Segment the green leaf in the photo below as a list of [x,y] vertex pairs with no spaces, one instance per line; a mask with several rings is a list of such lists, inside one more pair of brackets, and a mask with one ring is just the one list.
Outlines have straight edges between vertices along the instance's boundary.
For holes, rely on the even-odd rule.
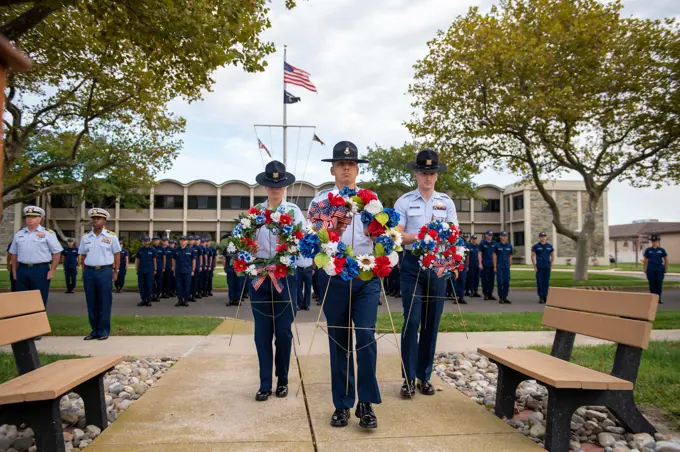
[[385,256],[385,251],[384,246],[380,243],[376,243],[375,246],[374,250],[375,256]]
[[365,206],[363,201],[360,197],[356,195],[351,198],[357,205],[359,210],[363,210]]
[[385,226],[389,220],[389,216],[388,214],[384,212],[380,212],[375,216],[375,220],[379,222],[382,226]]
[[346,247],[346,255],[353,258],[354,256],[354,252],[352,247],[348,245]]
[[331,259],[327,254],[323,253],[318,253],[314,258],[314,262],[319,269],[323,268],[326,265],[331,261]]
[[368,281],[372,279],[374,276],[374,275],[373,271],[369,270],[370,271],[361,271],[359,277],[360,275],[360,279],[364,281]]

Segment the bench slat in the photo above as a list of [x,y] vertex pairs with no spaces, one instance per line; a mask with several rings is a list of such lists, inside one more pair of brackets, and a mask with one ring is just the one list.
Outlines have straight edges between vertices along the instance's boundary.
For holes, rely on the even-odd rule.
[[104,356],[99,357],[65,360],[61,360],[42,367],[0,385],[0,405],[14,403],[56,399],[80,384],[105,371],[123,361],[123,356]]
[[14,292],[4,293],[0,294],[0,319],[45,311],[41,296],[40,291],[34,290],[35,291]]
[[51,332],[47,315],[44,311],[23,316],[0,320],[0,346],[6,345],[43,335]]
[[551,288],[547,306],[550,306],[574,310],[652,321],[655,319],[658,306],[658,294],[608,291],[597,291],[568,288]]
[[535,379],[557,388],[585,389],[596,390],[633,390],[633,384],[628,381],[571,363],[534,350],[493,348],[482,348],[477,349],[479,353]]
[[566,331],[636,347],[647,349],[652,329],[651,322],[614,317],[598,314],[568,310],[547,306],[544,310],[542,325]]

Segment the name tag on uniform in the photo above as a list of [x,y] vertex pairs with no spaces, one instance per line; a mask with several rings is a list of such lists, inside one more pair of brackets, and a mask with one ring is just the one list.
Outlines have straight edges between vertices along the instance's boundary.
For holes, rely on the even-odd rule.
[[446,207],[442,208],[445,210],[439,210],[438,211],[437,206],[435,206],[433,212],[433,216],[437,217],[438,218],[445,218],[447,213],[446,211]]
[[410,208],[409,206],[408,213],[407,211],[408,216],[421,216],[423,212],[423,210],[421,206],[411,206]]

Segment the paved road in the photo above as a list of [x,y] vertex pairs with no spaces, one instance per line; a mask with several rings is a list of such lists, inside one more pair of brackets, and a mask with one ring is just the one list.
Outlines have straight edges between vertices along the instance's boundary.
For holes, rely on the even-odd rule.
[[[114,295],[113,315],[127,314],[146,315],[190,315],[232,317],[236,317],[236,307],[226,307],[227,292],[217,292],[215,296],[199,300],[186,308],[174,308],[175,299],[165,299],[157,303],[152,303],[152,307],[137,307],[138,297],[136,293],[128,292]],[[500,305],[494,301],[485,301],[481,298],[468,298],[469,305],[461,305],[463,312],[517,312],[542,311],[543,305],[538,305],[535,292],[517,290],[510,293],[509,297],[514,303],[510,305]],[[66,294],[58,292],[51,292],[48,307],[48,313],[55,314],[86,315],[86,308],[84,295],[81,291],[74,294]],[[680,310],[680,289],[664,291],[664,304],[659,307],[665,310]],[[310,311],[301,311],[297,317],[297,322],[316,322],[319,314],[319,308],[314,302]],[[247,300],[239,310],[238,318],[252,321],[252,312],[250,304]],[[401,299],[389,297],[389,305],[393,312],[403,312]],[[450,312],[457,311],[456,305],[451,301],[447,301],[445,305],[445,311]],[[380,306],[380,312],[387,312],[387,305]]]

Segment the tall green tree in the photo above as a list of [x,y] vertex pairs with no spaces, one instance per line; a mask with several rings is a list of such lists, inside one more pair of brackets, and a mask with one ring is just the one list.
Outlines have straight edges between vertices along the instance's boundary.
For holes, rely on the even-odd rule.
[[[260,40],[259,35],[270,25],[266,0],[49,0],[38,2],[11,1],[0,4],[0,30],[16,42],[35,63],[31,71],[10,76],[8,81],[7,112],[5,134],[5,166],[1,171],[11,179],[2,187],[0,210],[25,198],[78,187],[60,184],[47,185],[40,183],[43,173],[60,168],[78,168],[89,162],[89,157],[80,154],[86,136],[103,137],[116,149],[126,150],[130,159],[145,159],[149,150],[164,150],[168,157],[174,158],[182,144],[178,137],[185,127],[185,120],[171,113],[167,107],[169,101],[178,98],[194,102],[213,85],[212,73],[218,68],[227,65],[239,66],[248,72],[263,71],[266,56],[275,50],[272,44]],[[23,152],[42,134],[57,136],[72,136],[70,152],[23,160],[34,162],[29,165],[22,165]],[[167,162],[158,158],[155,173]],[[30,194],[29,187],[40,187]],[[287,6],[293,7],[295,2],[287,1]]]
[[[367,154],[363,157],[369,161],[364,172],[370,179],[366,182],[361,185],[379,193],[382,202],[387,205],[393,205],[401,195],[417,188],[417,184],[413,176],[413,172],[405,167],[406,163],[415,160],[417,153],[423,149],[416,144],[407,142],[400,146],[385,148],[377,145],[367,148]],[[475,187],[471,179],[474,169],[469,163],[462,163],[462,158],[458,163],[445,152],[438,151],[439,160],[448,165],[448,171],[440,173],[435,187],[437,191],[448,193],[455,197],[468,198],[474,195]]]
[[[503,0],[486,15],[471,7],[467,15],[457,18],[446,32],[441,32],[430,42],[428,55],[416,64],[415,80],[410,89],[417,112],[407,126],[414,135],[495,168],[510,171],[533,183],[550,207],[557,232],[577,242],[577,263],[574,279],[587,279],[587,255],[595,227],[598,206],[606,190],[613,181],[627,181],[636,186],[655,186],[677,182],[680,172],[678,140],[680,136],[680,33],[674,20],[646,20],[622,16],[622,1]],[[581,231],[568,227],[546,183],[567,173],[579,174],[589,195],[584,207]]]

